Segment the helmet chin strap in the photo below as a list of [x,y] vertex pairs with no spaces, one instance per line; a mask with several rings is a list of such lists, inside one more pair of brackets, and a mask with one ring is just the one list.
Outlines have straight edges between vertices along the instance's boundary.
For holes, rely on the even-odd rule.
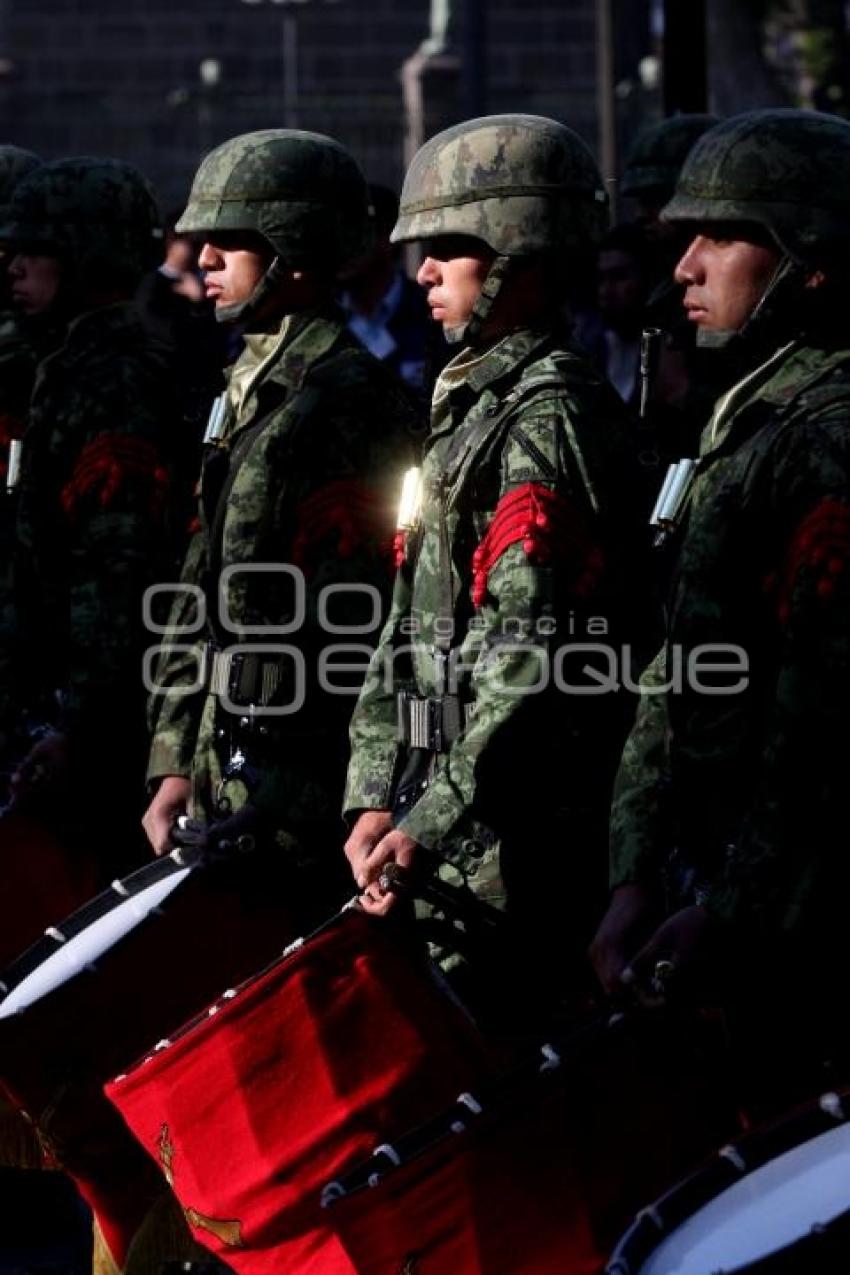
[[799,301],[799,294],[806,277],[805,267],[785,254],[779,263],[762,296],[740,329],[709,331],[698,330],[696,338],[697,345],[700,349],[739,353],[761,345],[784,328],[792,316],[791,304]]
[[464,324],[451,327],[444,327],[444,336],[447,343],[453,345],[475,346],[480,343],[482,332],[504,285],[514,267],[514,259],[505,255],[499,255],[494,259],[486,276],[469,318]]
[[289,272],[279,256],[276,256],[248,298],[244,301],[216,307],[215,312],[216,321],[222,323],[247,323],[256,316],[257,312],[274,293]]

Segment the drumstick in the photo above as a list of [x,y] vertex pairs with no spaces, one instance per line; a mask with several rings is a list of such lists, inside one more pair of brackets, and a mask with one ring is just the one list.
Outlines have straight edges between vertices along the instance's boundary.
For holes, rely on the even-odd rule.
[[474,912],[477,921],[490,927],[507,927],[508,918],[495,907],[480,900],[468,887],[451,885],[434,876],[418,873],[391,861],[384,866],[378,879],[379,887],[385,892],[413,895],[444,910],[468,917],[469,912]]

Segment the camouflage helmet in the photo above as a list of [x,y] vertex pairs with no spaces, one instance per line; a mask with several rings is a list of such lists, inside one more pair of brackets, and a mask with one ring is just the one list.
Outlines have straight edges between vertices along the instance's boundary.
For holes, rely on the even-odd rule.
[[163,233],[155,196],[145,177],[132,166],[119,160],[83,156],[54,161],[35,170],[15,188],[6,216],[0,220],[0,239],[37,247],[64,260],[79,273],[114,271],[133,279],[154,266],[162,259]]
[[620,188],[624,196],[634,197],[652,191],[665,200],[670,198],[685,160],[698,139],[719,122],[719,117],[708,114],[683,114],[657,121],[641,130],[628,154]]
[[721,123],[701,138],[686,161],[674,194],[661,214],[666,221],[750,222],[766,228],[784,254],[799,265],[819,261],[833,249],[850,245],[850,123],[837,117],[817,112],[788,109],[750,111]]
[[216,148],[203,161],[195,177],[186,210],[175,226],[176,232],[203,235],[216,231],[254,231],[263,236],[287,267],[336,269],[363,252],[368,245],[369,204],[365,178],[347,149],[328,136],[299,130],[267,129],[235,137]]
[[42,164],[41,159],[31,151],[10,144],[0,146],[0,219],[4,219],[8,216],[9,205],[14,189],[21,181]]
[[500,256],[514,258],[598,241],[608,226],[607,195],[597,166],[586,144],[569,128],[549,118],[522,114],[504,114],[475,119],[453,126],[429,140],[414,157],[402,187],[399,218],[392,235],[393,243],[450,235],[468,235],[479,239]]

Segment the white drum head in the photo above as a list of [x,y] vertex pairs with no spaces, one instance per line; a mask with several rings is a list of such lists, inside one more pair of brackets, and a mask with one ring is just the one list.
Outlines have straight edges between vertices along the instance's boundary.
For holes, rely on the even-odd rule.
[[116,903],[105,914],[93,921],[82,931],[63,942],[61,929],[47,931],[48,935],[61,945],[51,953],[26,977],[10,989],[0,1003],[0,1021],[27,1009],[86,969],[95,965],[97,960],[131,932],[147,917],[186,879],[193,868],[183,866],[128,897],[122,897],[120,889],[115,889]]
[[850,1208],[850,1126],[843,1124],[803,1143],[748,1174],[708,1203],[663,1240],[652,1256],[640,1267],[640,1275],[709,1275],[713,1272],[733,1271],[788,1246],[820,1224],[827,1224]]

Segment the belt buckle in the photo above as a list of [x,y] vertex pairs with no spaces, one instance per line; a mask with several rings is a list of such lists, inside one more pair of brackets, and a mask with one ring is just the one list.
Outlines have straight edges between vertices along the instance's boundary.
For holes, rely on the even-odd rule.
[[426,702],[428,706],[428,724],[430,741],[429,746],[434,752],[442,752],[443,744],[443,708],[441,700],[429,698]]
[[240,692],[240,682],[245,660],[245,656],[235,652],[228,655],[229,664],[227,671],[227,691],[229,699],[240,708],[247,704],[249,700],[244,701]]

